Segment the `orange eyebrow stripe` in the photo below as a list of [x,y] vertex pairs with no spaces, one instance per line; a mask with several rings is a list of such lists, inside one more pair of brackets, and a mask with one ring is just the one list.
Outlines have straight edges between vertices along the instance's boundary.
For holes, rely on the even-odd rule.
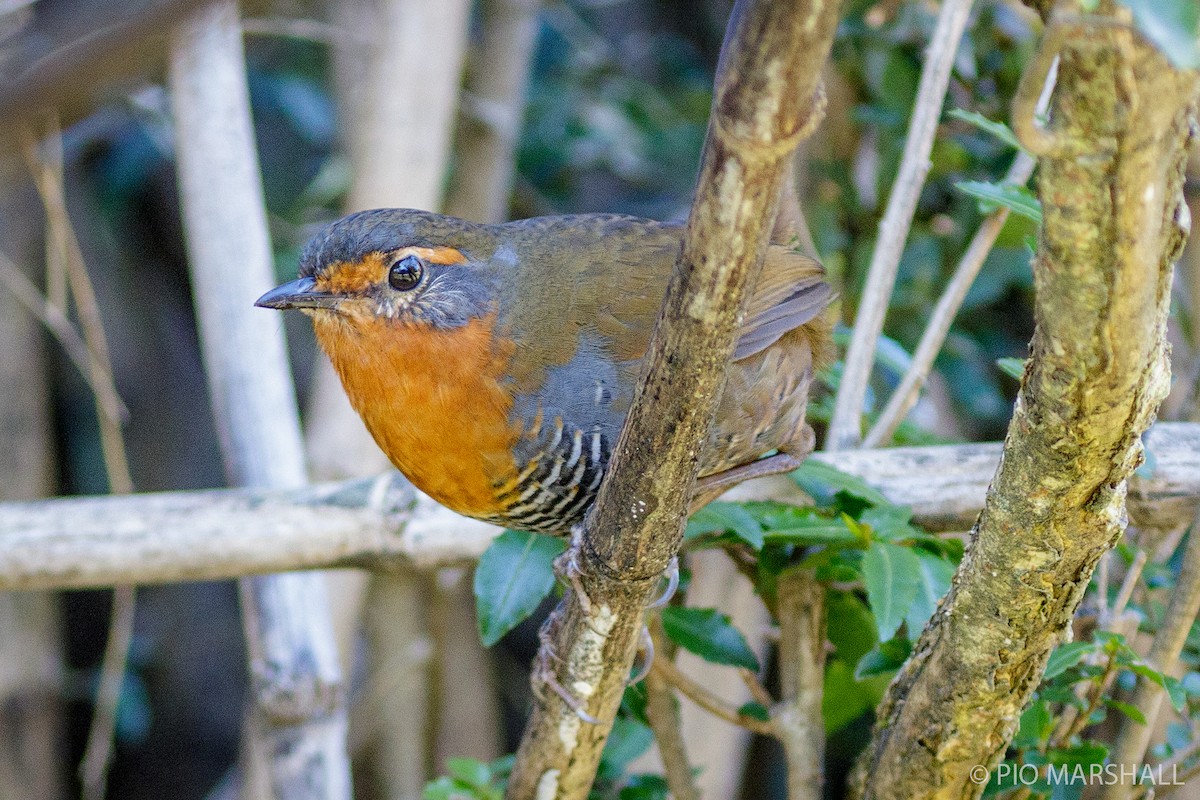
[[429,263],[444,265],[453,265],[467,263],[467,258],[463,253],[455,248],[446,246],[428,248],[424,247],[414,247],[404,248],[396,252],[397,256],[412,254]]

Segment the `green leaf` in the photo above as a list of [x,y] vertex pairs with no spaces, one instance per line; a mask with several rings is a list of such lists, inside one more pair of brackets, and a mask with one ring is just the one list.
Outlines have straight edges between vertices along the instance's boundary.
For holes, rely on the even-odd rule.
[[879,644],[860,659],[855,668],[854,675],[859,681],[872,676],[887,675],[896,671],[902,666],[911,653],[912,645],[908,639],[898,637]]
[[488,764],[472,758],[458,757],[451,757],[446,759],[446,770],[449,776],[472,787],[488,787],[491,782],[491,772]]
[[642,755],[653,742],[653,734],[650,728],[641,722],[630,718],[618,717],[615,721],[601,757],[605,775],[618,776],[624,773],[630,762]]
[[911,549],[886,542],[875,541],[870,544],[863,559],[863,576],[869,603],[875,618],[880,640],[885,641],[892,638],[904,620],[917,594],[920,566],[919,559]]
[[552,561],[565,550],[566,542],[562,539],[526,532],[506,531],[493,541],[481,558],[476,568],[474,582],[479,633],[484,646],[491,646],[532,613],[556,584]]
[[878,642],[875,620],[865,602],[855,593],[830,589],[827,594],[826,604],[827,624],[827,636],[833,648],[833,655],[849,664],[856,664],[865,655],[875,647]]
[[630,776],[625,786],[621,788],[617,800],[670,800],[669,788],[664,778],[659,775],[644,774]]
[[1039,747],[1046,736],[1052,731],[1054,719],[1050,712],[1048,703],[1044,700],[1039,699],[1023,712],[1020,719],[1018,732],[1012,742],[1012,746],[1023,749]]
[[1182,683],[1174,677],[1167,675],[1140,661],[1132,650],[1129,651],[1132,658],[1123,659],[1121,663],[1128,669],[1163,688],[1167,695],[1174,709],[1178,712],[1182,710],[1186,702],[1187,694]]
[[665,632],[675,643],[712,663],[743,667],[755,671],[759,670],[758,660],[741,633],[732,624],[729,617],[713,609],[678,607],[667,607],[660,612]]
[[949,590],[956,566],[944,559],[923,550],[916,550],[916,554],[919,564],[917,592],[905,618],[909,639],[916,639],[936,610],[939,601]]
[[1200,67],[1200,49],[1197,42],[1197,33],[1200,26],[1200,9],[1195,0],[1120,0],[1132,11],[1135,25],[1175,66],[1184,69]]
[[840,518],[831,518],[818,513],[814,508],[794,506],[771,501],[746,503],[745,508],[765,531],[764,536],[766,542],[776,544],[834,544],[853,543],[858,539]]
[[793,481],[802,489],[820,503],[827,504],[837,492],[844,492],[876,506],[888,505],[889,501],[879,492],[864,482],[861,478],[842,472],[836,468],[810,458],[790,474]]
[[988,213],[996,207],[1004,207],[1015,213],[1039,223],[1043,220],[1040,202],[1027,188],[1008,183],[994,183],[978,181],[961,181],[954,184],[955,188],[970,196],[982,200],[981,209],[982,213]]
[[825,674],[822,701],[822,714],[827,733],[831,733],[842,728],[860,717],[874,706],[876,700],[863,684],[857,681],[849,665],[840,659],[833,659],[828,662]]
[[756,702],[747,702],[738,709],[738,714],[765,722],[770,722],[770,714],[768,709]]
[[1042,680],[1047,681],[1059,675],[1080,662],[1086,655],[1095,650],[1095,645],[1091,642],[1071,642],[1059,646],[1050,656]]
[[998,368],[1005,374],[1019,381],[1022,379],[1025,367],[1026,359],[1008,357],[997,359],[995,362]]
[[1013,131],[1004,123],[991,120],[981,114],[961,109],[951,109],[947,115],[951,118],[966,122],[987,133],[1004,143],[1015,149],[1020,150],[1024,149]]
[[1108,698],[1104,698],[1104,704],[1119,711],[1135,722],[1142,725],[1146,725],[1147,721],[1145,716],[1141,709],[1131,704],[1115,700]]
[[858,522],[871,528],[876,533],[876,537],[889,541],[901,540],[912,536],[915,532],[910,523],[912,516],[911,507],[903,506],[884,505],[867,509],[860,515]]
[[1164,675],[1163,687],[1166,692],[1174,710],[1178,713],[1183,711],[1187,701],[1187,693],[1182,684],[1178,679],[1168,675]]
[[685,538],[689,539],[707,533],[729,531],[758,551],[762,548],[764,541],[762,526],[741,504],[717,501],[709,504],[692,516],[685,531]]
[[1066,748],[1055,748],[1048,751],[1047,756],[1048,764],[1072,766],[1079,765],[1086,766],[1103,764],[1108,755],[1109,750],[1106,746],[1094,741],[1086,741],[1077,745]]
[[422,793],[423,800],[461,800],[465,798],[476,798],[476,794],[470,787],[466,787],[448,777],[442,776],[426,784]]

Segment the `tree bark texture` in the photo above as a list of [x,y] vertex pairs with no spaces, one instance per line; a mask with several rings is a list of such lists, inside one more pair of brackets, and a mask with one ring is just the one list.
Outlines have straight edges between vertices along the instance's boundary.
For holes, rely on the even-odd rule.
[[1070,623],[1099,557],[1116,542],[1125,525],[1128,479],[1142,459],[1141,439],[1169,385],[1165,337],[1172,264],[1188,231],[1182,196],[1183,165],[1195,108],[1196,74],[1176,71],[1158,53],[1126,29],[1107,21],[1063,30],[1052,20],[1042,47],[1053,43],[1061,59],[1049,128],[1033,148],[1040,157],[1039,193],[1045,214],[1034,265],[1036,331],[1000,465],[954,585],[882,702],[873,741],[860,764],[861,793],[870,798],[978,797],[985,785],[971,782],[972,767],[995,765],[1015,731],[1020,713],[1039,681],[1051,650],[1070,635]]
[[649,345],[643,378],[584,532],[579,557],[582,584],[591,600],[586,610],[573,591],[556,614],[546,663],[555,666],[559,681],[600,723],[586,722],[557,695],[546,690],[527,727],[508,788],[508,798],[581,798],[587,796],[633,660],[645,605],[657,579],[677,551],[694,482],[698,454],[716,407],[746,286],[754,282],[770,232],[783,167],[809,127],[821,69],[827,57],[837,19],[838,3],[819,0],[794,5],[741,1],[735,6],[718,67],[713,110],[696,192],[679,259],[669,281],[665,303]]

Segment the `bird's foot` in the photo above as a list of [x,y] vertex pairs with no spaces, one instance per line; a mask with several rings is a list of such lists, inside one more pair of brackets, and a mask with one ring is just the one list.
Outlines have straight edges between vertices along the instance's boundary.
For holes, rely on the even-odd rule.
[[572,588],[585,615],[591,617],[592,605],[590,598],[582,586],[581,575],[578,558],[582,548],[583,525],[572,526],[569,546],[554,562],[555,573]]
[[563,660],[555,652],[552,641],[553,631],[559,620],[559,610],[554,610],[539,631],[538,636],[540,644],[538,656],[531,677],[531,689],[540,702],[546,699],[541,687],[549,687],[578,718],[585,722],[595,725],[600,723],[599,719],[587,712],[582,702],[563,686],[557,677],[556,664],[564,664]]

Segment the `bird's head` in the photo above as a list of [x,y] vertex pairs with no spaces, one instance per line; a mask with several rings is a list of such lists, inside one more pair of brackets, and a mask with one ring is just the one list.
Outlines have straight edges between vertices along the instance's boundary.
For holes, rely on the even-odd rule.
[[458,219],[410,209],[379,209],[352,214],[329,225],[306,246],[301,257],[298,279],[271,290],[255,301],[257,306],[278,309],[299,309],[313,316],[315,323],[353,329],[388,324],[422,327],[437,330],[457,328],[493,310],[489,262],[496,249],[490,228]]

